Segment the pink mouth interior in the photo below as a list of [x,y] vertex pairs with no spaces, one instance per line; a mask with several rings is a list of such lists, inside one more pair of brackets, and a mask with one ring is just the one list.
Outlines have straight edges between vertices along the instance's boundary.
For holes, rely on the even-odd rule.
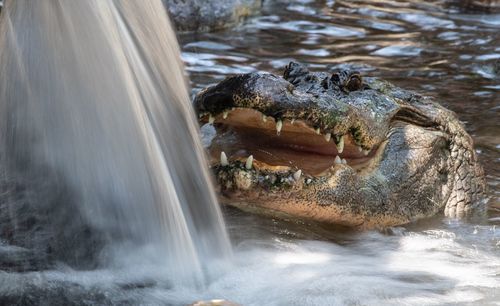
[[229,113],[226,119],[218,116],[214,124],[217,130],[217,135],[213,140],[209,149],[212,162],[217,164],[220,160],[220,155],[223,150],[230,161],[245,159],[252,154],[254,159],[269,166],[284,166],[301,169],[305,173],[316,176],[320,175],[335,164],[335,156],[346,160],[348,165],[354,168],[362,166],[372,158],[376,150],[372,150],[368,156],[361,152],[350,135],[344,135],[344,148],[342,153],[338,152],[337,146],[333,140],[327,141],[324,135],[318,135],[312,128],[302,121],[296,121],[292,124],[289,120],[284,122],[279,136],[276,129],[276,123],[272,117],[263,121],[261,112],[249,109],[237,109]]

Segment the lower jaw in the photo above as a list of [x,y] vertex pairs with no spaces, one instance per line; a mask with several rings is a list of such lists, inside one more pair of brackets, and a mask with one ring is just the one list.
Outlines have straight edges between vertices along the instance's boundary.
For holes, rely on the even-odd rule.
[[412,221],[398,216],[392,216],[383,214],[369,215],[360,208],[359,212],[347,211],[342,207],[334,204],[326,206],[313,202],[302,201],[295,199],[285,199],[278,197],[274,198],[272,197],[264,199],[260,198],[242,199],[234,195],[230,197],[226,195],[219,195],[220,203],[236,208],[245,212],[273,218],[277,218],[297,222],[303,222],[314,223],[320,225],[341,227],[347,229],[359,231],[378,229],[379,230],[394,226],[402,225]]
[[[357,189],[361,185],[362,177],[369,174],[380,160],[386,144],[384,141],[368,167],[358,170],[344,164],[336,164],[325,171],[322,176],[314,176],[307,173],[301,173],[297,176],[297,170],[290,167],[274,166],[255,160],[249,170],[247,166],[247,162],[244,158],[233,160],[227,165],[216,164],[213,167],[220,190],[219,198],[221,203],[232,206],[245,211],[284,219],[305,220],[323,223],[339,225],[361,230],[381,228],[407,223],[408,221],[395,216],[377,215],[371,215],[363,206],[370,206],[370,202],[365,205],[363,201],[342,198],[341,193],[337,192],[338,188],[347,189],[349,194],[358,194],[359,198],[363,197]],[[333,200],[323,199],[320,204],[317,200],[320,193],[324,195],[328,194],[342,203],[338,205]],[[354,202],[360,206],[350,207],[345,203]]]

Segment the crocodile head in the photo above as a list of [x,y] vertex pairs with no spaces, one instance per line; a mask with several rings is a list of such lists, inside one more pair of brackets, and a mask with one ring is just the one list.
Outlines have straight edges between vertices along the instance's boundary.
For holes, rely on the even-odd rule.
[[428,98],[402,89],[376,78],[362,77],[360,73],[352,71],[338,71],[333,73],[311,72],[301,65],[292,62],[285,69],[283,77],[270,74],[254,73],[231,77],[199,93],[194,101],[201,123],[209,123],[215,127],[208,149],[212,167],[220,190],[221,202],[249,210],[281,216],[303,218],[363,228],[384,227],[406,223],[442,212],[451,217],[465,216],[479,201],[484,185],[482,170],[477,161],[471,138],[453,113]]

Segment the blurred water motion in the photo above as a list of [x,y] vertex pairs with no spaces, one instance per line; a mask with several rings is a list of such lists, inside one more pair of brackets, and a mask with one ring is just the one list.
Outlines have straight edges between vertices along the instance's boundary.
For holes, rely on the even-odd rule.
[[[211,186],[190,103],[177,41],[160,0],[142,2],[102,0],[78,1],[20,1],[7,1],[2,13],[0,40],[0,108],[2,175],[4,185],[22,186],[13,191],[2,185],[3,191],[12,194],[3,198],[1,226],[15,232],[6,238],[9,243],[34,251],[34,260],[61,261],[77,268],[90,259],[97,261],[84,266],[108,267],[120,263],[127,265],[145,264],[152,259],[170,277],[173,284],[199,286],[205,281],[206,261],[224,258],[230,254],[230,247],[219,210]],[[129,262],[125,258],[137,258]]]

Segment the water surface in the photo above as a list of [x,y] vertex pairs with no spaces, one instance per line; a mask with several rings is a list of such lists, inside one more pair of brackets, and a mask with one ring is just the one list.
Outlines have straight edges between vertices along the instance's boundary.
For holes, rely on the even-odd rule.
[[477,152],[487,174],[489,210],[486,215],[466,220],[447,219],[442,216],[385,232],[352,233],[313,224],[275,220],[246,214],[230,208],[224,209],[237,254],[237,268],[210,286],[207,296],[222,296],[247,305],[304,305],[443,304],[497,305],[500,298],[500,151],[500,15],[469,14],[443,1],[303,1],[278,1],[265,5],[263,15],[246,22],[242,27],[215,33],[181,35],[182,49],[194,92],[236,73],[267,71],[281,74],[283,67],[291,60],[305,63],[313,70],[321,70],[337,66],[354,66],[366,75],[382,77],[398,85],[433,97],[447,107],[455,111],[475,140]]
[[234,259],[229,269],[212,265],[212,277],[204,288],[195,290],[171,285],[167,272],[154,265],[145,264],[128,269],[123,268],[85,272],[63,267],[55,271],[23,273],[0,278],[0,287],[14,296],[22,295],[24,300],[64,298],[77,304],[99,304],[105,300],[118,304],[183,305],[199,299],[224,298],[247,305],[497,305],[500,300],[500,131],[500,79],[498,75],[500,55],[500,15],[467,14],[443,1],[272,1],[264,6],[262,15],[250,20],[240,27],[214,33],[180,35],[181,46],[194,93],[233,74],[260,71],[280,72],[290,60],[300,61],[318,70],[337,65],[353,65],[368,75],[383,77],[400,86],[431,96],[456,112],[476,141],[477,151],[487,173],[489,211],[485,215],[466,220],[447,219],[440,216],[414,224],[381,232],[373,231],[357,233],[315,224],[278,220],[247,214],[231,208],[223,209],[234,246]]

